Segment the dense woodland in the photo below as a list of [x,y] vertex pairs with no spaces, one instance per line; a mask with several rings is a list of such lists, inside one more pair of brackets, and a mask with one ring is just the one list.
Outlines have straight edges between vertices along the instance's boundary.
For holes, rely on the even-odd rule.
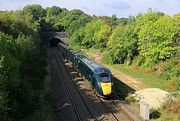
[[152,10],[150,10],[145,13],[141,13],[137,16],[131,16],[127,18],[118,18],[114,15],[110,17],[106,16],[96,17],[98,16],[91,16],[79,10],[67,10],[67,9],[54,6],[46,8],[43,8],[39,5],[28,5],[21,10],[13,11],[0,11],[0,121],[17,121],[28,114],[40,107],[41,100],[47,98],[43,92],[43,82],[45,73],[46,59],[45,52],[41,44],[39,33],[45,31],[66,31],[69,36],[71,45],[77,45],[84,48],[96,48],[106,52],[104,60],[110,64],[117,64],[136,65],[142,68],[148,68],[164,78],[164,80],[173,80],[176,86],[176,90],[180,90],[179,74],[180,74],[179,56],[180,44],[180,14],[170,16],[164,13]]
[[39,108],[39,102],[44,95],[43,90],[43,84],[44,76],[46,72],[45,70],[46,60],[45,52],[41,45],[41,41],[39,35],[40,28],[38,20],[28,15],[22,11],[1,11],[0,14],[0,121],[15,121],[15,120],[19,121],[19,119],[34,111],[35,109]]

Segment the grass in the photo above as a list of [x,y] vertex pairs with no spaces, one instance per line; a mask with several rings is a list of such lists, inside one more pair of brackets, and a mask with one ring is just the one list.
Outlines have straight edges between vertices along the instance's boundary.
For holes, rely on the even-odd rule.
[[[155,114],[154,116],[156,117],[152,117],[150,114],[151,118],[151,120],[154,121],[180,121],[180,102],[179,104],[180,100],[180,97],[179,94],[177,98],[176,96],[176,100],[172,100],[171,98],[167,100],[164,104],[161,109],[156,110],[156,112],[159,112],[160,113],[160,117],[157,117],[157,119]],[[154,111],[151,111],[151,115],[153,112]]]
[[167,88],[167,83],[164,83],[164,80],[161,78],[157,76],[150,74],[152,73],[147,74],[149,73],[142,73],[141,71],[133,69],[132,67],[120,64],[115,64],[117,65],[111,65],[112,67],[125,73],[126,74],[130,75],[138,80],[138,78],[141,82],[142,81],[147,84],[151,86],[152,87],[154,87],[159,88],[164,90],[165,88],[166,86]]

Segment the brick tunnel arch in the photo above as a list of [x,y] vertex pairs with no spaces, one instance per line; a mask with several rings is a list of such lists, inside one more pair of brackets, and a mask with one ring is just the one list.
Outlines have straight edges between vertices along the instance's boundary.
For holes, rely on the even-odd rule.
[[56,47],[58,44],[59,43],[64,43],[61,39],[57,38],[52,38],[48,40],[48,45],[52,47]]

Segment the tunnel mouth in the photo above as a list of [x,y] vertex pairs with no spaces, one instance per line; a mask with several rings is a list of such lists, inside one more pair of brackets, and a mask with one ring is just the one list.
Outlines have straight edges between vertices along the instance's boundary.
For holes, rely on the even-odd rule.
[[57,38],[53,38],[48,41],[48,45],[51,47],[55,47],[59,44],[57,43],[62,43],[61,39]]

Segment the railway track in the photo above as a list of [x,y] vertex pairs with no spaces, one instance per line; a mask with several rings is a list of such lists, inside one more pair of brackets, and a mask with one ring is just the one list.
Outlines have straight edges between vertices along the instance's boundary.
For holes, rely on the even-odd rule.
[[[134,121],[128,113],[122,109],[122,107],[118,104],[116,103],[118,102],[114,102],[116,101],[112,99],[110,100],[106,100],[99,97],[96,92],[94,92],[98,97],[99,101],[103,104],[107,111],[110,116],[111,114],[111,116],[114,120],[115,121]],[[118,113],[117,113],[113,111],[112,111],[112,107],[113,107],[118,110]],[[110,106],[111,108],[109,108]]]
[[[63,62],[60,57],[58,57],[59,54],[57,50],[55,49],[53,49],[53,54],[56,60],[58,68],[59,73],[65,76],[61,76],[61,80],[63,80],[65,86],[68,93],[68,95],[70,99],[74,110],[78,120],[81,121],[88,119],[87,118],[87,116],[90,120],[91,119],[95,121],[98,121],[95,115],[88,104],[84,99],[82,95],[75,84],[71,80],[70,76],[67,71]],[[86,111],[84,108],[81,107],[86,107]],[[76,91],[76,95],[75,93]],[[78,104],[77,102],[78,100]],[[82,100],[79,100],[80,99]]]
[[134,121],[134,119],[132,119],[132,117],[119,105],[121,104],[117,104],[113,99],[112,102],[119,110],[120,111],[130,120],[128,121]]
[[[127,112],[124,110],[123,109],[120,105],[119,103],[118,105],[116,101],[111,99],[112,100],[105,100],[99,97],[95,91],[94,89],[93,91],[97,97],[98,101],[99,100],[106,110],[107,113],[105,113],[111,117],[112,118],[108,118],[112,121],[135,121],[130,117],[132,116],[129,116]],[[83,102],[85,105],[90,114],[93,119],[93,120],[97,121],[98,119],[94,113],[92,112],[94,112],[90,107],[89,105],[83,97],[77,86],[73,80],[66,67],[62,59],[61,55],[58,50],[54,50],[59,56],[61,59],[60,59],[62,64],[60,65],[63,65],[70,79],[73,84],[73,85],[76,89],[80,96],[83,101]],[[112,106],[113,107],[117,110],[116,112],[112,110]],[[57,59],[57,54],[56,57]],[[78,115],[78,110],[77,113]],[[110,106],[111,108],[109,108]],[[81,120],[80,118],[79,120]]]

